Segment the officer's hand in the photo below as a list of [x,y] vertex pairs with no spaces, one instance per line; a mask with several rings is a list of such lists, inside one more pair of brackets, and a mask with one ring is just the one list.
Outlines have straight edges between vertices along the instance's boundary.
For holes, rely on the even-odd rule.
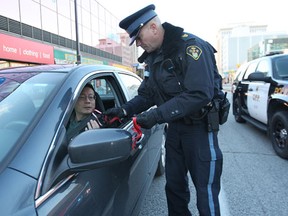
[[136,116],[136,120],[139,125],[143,128],[149,129],[153,127],[157,122],[157,119],[159,119],[158,112],[157,114],[156,109],[152,109],[152,110],[142,113]]
[[120,118],[124,118],[126,115],[123,109],[124,108],[112,108],[108,109],[109,110],[103,112],[104,115],[115,117],[116,116]]

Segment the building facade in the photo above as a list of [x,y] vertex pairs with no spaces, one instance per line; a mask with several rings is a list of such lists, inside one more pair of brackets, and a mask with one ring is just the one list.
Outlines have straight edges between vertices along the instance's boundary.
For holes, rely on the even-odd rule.
[[288,53],[288,37],[284,37],[286,38],[281,38],[267,39],[263,40],[248,50],[248,61],[254,60],[255,59],[260,57],[258,56],[262,56],[273,53]]
[[[267,25],[254,25],[240,24],[233,27],[225,28],[219,30],[217,37],[217,43],[218,48],[217,61],[218,67],[220,72],[227,81],[227,82],[231,82],[235,73],[239,66],[245,62],[249,61],[249,50],[260,43],[265,40],[274,40],[278,38],[288,37],[287,33],[281,32],[267,32]],[[260,52],[258,56],[260,58]]]
[[[59,64],[76,62],[76,52],[78,42],[80,48],[81,62],[85,64],[95,63],[111,65],[121,67],[132,70],[135,58],[132,54],[137,56],[136,47],[131,47],[122,43],[130,37],[125,33],[122,33],[118,25],[119,21],[116,17],[95,0],[77,0],[77,10],[75,10],[75,0],[9,0],[9,4],[3,1],[0,8],[0,43],[1,47],[0,54],[0,68],[18,65],[41,64],[54,63]],[[124,55],[127,51],[127,46],[133,53],[128,56]],[[78,41],[76,35],[76,24],[75,20],[77,20]],[[43,59],[44,54],[49,57],[49,61]],[[103,41],[107,43],[103,47]],[[121,36],[127,38],[123,40]]]

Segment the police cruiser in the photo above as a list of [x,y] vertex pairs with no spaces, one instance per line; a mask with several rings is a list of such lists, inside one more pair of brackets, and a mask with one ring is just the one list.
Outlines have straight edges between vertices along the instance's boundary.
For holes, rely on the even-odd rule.
[[232,87],[233,98],[232,102],[233,108],[233,112],[236,122],[242,123],[244,122],[248,122],[261,129],[267,132],[272,142],[273,147],[277,155],[288,160],[288,137],[287,133],[288,129],[288,54],[276,54],[274,55],[269,55],[251,61],[242,65],[238,70],[234,81]]

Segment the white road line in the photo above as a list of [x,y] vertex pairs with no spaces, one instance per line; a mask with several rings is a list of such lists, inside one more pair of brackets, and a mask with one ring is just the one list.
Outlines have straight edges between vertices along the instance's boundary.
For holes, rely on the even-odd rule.
[[221,183],[221,188],[220,192],[219,197],[220,208],[221,216],[230,216],[229,208],[225,193],[224,189],[222,184]]

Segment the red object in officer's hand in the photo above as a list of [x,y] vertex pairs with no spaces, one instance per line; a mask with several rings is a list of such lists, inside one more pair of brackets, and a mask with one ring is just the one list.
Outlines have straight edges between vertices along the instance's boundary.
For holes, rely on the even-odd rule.
[[136,147],[136,142],[140,140],[142,136],[142,133],[140,125],[137,123],[136,118],[137,117],[134,117],[132,118],[133,122],[133,126],[132,130],[137,134],[133,137],[132,149],[135,149]]

